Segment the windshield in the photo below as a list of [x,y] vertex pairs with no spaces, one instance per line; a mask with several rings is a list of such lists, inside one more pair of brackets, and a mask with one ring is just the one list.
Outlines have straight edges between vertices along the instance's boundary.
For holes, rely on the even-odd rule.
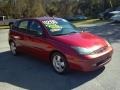
[[73,33],[77,33],[80,32],[76,27],[66,20],[64,19],[54,20],[56,19],[52,20],[45,20],[41,22],[47,27],[47,28],[51,35],[64,35]]

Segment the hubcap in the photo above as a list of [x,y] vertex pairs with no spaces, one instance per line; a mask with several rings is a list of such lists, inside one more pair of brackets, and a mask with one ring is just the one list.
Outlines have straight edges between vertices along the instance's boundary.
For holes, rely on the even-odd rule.
[[61,56],[57,55],[53,57],[53,65],[56,71],[60,72],[64,71],[65,67],[65,65],[64,61],[63,61]]
[[13,54],[16,54],[16,47],[14,43],[12,42],[10,46],[11,50]]

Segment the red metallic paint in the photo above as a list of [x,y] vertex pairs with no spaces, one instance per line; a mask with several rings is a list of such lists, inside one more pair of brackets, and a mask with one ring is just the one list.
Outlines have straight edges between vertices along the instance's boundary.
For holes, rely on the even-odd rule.
[[[65,56],[70,67],[70,69],[74,69],[84,71],[90,71],[95,70],[101,67],[102,67],[111,60],[113,50],[111,46],[108,46],[106,50],[103,52],[98,54],[86,55],[79,55],[76,51],[71,48],[71,46],[81,47],[88,48],[88,49],[93,47],[96,46],[103,47],[107,45],[106,41],[102,38],[98,36],[94,35],[90,33],[84,32],[71,34],[67,35],[57,36],[53,36],[49,35],[45,27],[44,28],[44,35],[40,37],[35,36],[28,34],[23,33],[16,30],[10,30],[9,35],[9,41],[13,40],[16,44],[18,52],[19,51],[26,52],[30,54],[35,55],[35,56],[44,58],[44,60],[49,60],[49,58],[52,52],[57,51],[61,53]],[[40,22],[41,22],[42,19],[34,19],[36,20]],[[100,65],[96,66],[94,65],[97,64],[99,64],[100,62]],[[32,20],[34,20],[33,18]],[[16,37],[17,35],[17,39]]]

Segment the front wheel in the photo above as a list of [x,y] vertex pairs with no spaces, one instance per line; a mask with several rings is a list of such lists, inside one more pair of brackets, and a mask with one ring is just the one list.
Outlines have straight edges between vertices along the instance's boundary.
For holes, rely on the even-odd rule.
[[62,54],[58,53],[54,53],[51,58],[53,68],[57,73],[62,74],[67,72],[68,70],[68,64],[66,59]]

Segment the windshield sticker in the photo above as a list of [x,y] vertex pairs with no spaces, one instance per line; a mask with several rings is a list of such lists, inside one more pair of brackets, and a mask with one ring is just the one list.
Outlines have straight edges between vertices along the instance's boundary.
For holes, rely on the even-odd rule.
[[50,29],[51,32],[56,32],[61,31],[61,29]]
[[47,21],[42,21],[45,25],[48,24],[58,24],[58,22],[54,20],[45,20]]
[[58,22],[54,20],[45,20],[47,21],[42,21],[45,25],[45,26],[49,28],[51,32],[61,31],[62,29],[62,28],[59,24],[58,26]]

